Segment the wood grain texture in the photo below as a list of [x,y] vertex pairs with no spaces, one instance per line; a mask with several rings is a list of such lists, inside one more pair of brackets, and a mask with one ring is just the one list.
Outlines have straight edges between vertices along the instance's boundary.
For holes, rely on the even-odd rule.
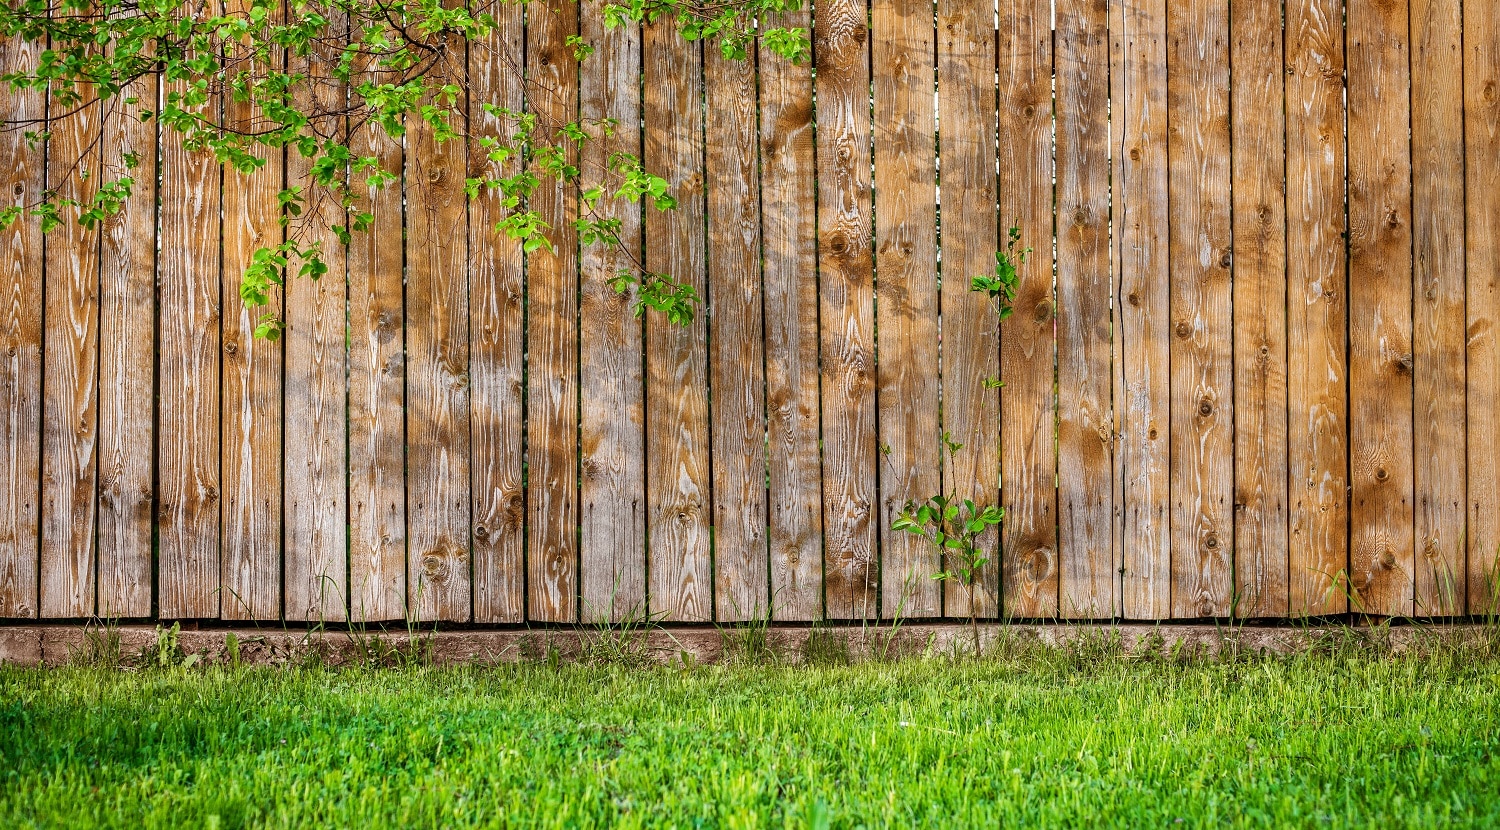
[[1111,341],[1112,335],[1110,221],[1108,0],[1060,0],[1055,38],[1057,245],[1058,508],[1059,614],[1071,618],[1103,618],[1119,614],[1118,573],[1120,552],[1112,531],[1115,523],[1114,440]]
[[1348,4],[1346,39],[1348,45],[1349,237],[1350,470],[1352,493],[1351,586],[1359,602],[1356,611],[1386,615],[1408,615],[1414,612],[1412,265],[1409,34],[1406,0]]
[[[313,622],[340,622],[349,618],[348,548],[347,353],[347,250],[330,228],[348,221],[333,195],[303,184],[310,201],[302,215],[291,222],[288,235],[305,245],[318,244],[328,272],[320,279],[293,278],[287,286],[285,393],[285,598],[285,619]],[[305,59],[291,58],[292,71],[302,69],[315,76],[331,77],[340,58],[339,50],[324,46],[312,48]],[[324,82],[313,88],[308,99],[317,111],[337,111],[346,96],[343,86]],[[295,150],[287,150],[288,183],[310,183],[310,163]],[[332,124],[324,128],[341,138],[347,134],[347,124]],[[334,32],[342,31],[345,24],[335,19],[328,26]]]
[[[811,98],[813,85],[809,66],[796,66],[773,54],[760,54],[760,145],[766,356],[766,383],[769,459],[769,543],[772,612],[777,621],[817,620],[823,616],[821,539],[822,535],[817,317],[814,192],[815,171]],[[810,22],[804,13],[786,15],[783,25],[806,28]]]
[[163,619],[218,617],[221,609],[220,574],[220,325],[221,307],[220,262],[221,168],[211,155],[187,150],[178,134],[168,131],[162,137],[160,237],[175,242],[161,247],[159,264],[158,399],[158,611]]
[[1500,573],[1496,555],[1500,552],[1500,10],[1491,4],[1469,2],[1463,8],[1463,48],[1467,221],[1466,226],[1468,383],[1467,406],[1468,445],[1467,610],[1471,615],[1493,614],[1500,610]]
[[1415,612],[1420,616],[1449,616],[1464,613],[1467,585],[1464,526],[1466,511],[1465,349],[1466,303],[1464,268],[1465,225],[1462,20],[1460,0],[1410,0],[1413,253],[1413,429],[1415,533]]
[[1121,480],[1121,613],[1128,619],[1161,619],[1170,615],[1171,583],[1169,517],[1170,452],[1169,425],[1170,303],[1168,262],[1167,89],[1167,14],[1164,0],[1124,0],[1112,6],[1111,30],[1112,132],[1113,138],[1117,299],[1115,408],[1119,440],[1116,462]]
[[[0,233],[0,348],[0,490],[0,618],[36,618],[39,612],[40,469],[43,319],[43,246],[39,218],[24,214]],[[42,150],[29,148],[22,131],[12,130],[0,133],[0,192],[4,205],[27,208],[43,196],[45,162]],[[17,91],[6,85],[0,88],[0,108],[9,118],[37,122],[46,116],[46,93],[34,90]],[[0,36],[0,72],[21,72],[34,69],[43,45]]]
[[1286,6],[1287,302],[1289,529],[1288,564],[1288,610],[1291,615],[1324,615],[1347,611],[1347,595],[1332,582],[1347,574],[1347,415],[1345,184],[1343,0],[1290,0]]
[[[472,436],[474,621],[520,623],[525,617],[525,492],[523,486],[524,436],[524,257],[519,242],[507,238],[495,227],[506,215],[498,189],[483,189],[469,202],[471,383],[470,426]],[[484,104],[521,111],[524,95],[523,78],[517,75],[525,46],[522,8],[503,3],[492,7],[497,26],[485,39],[469,44],[470,128],[477,136],[509,137],[512,125],[484,111]],[[497,171],[482,149],[471,143],[468,151],[469,177],[510,176],[520,171],[521,159],[513,158]]]
[[[702,308],[688,326],[674,326],[657,314],[646,321],[647,412],[646,431],[650,612],[671,621],[696,621],[712,619],[711,505],[706,350],[706,314]],[[678,207],[671,211],[648,209],[645,227],[647,270],[694,287],[701,298],[705,292],[706,253],[704,232],[702,70],[701,45],[686,43],[674,29],[649,26],[644,34],[644,160],[646,168],[665,178]]]
[[1288,581],[1287,308],[1284,52],[1280,5],[1257,0],[1233,0],[1230,10],[1232,84],[1231,117],[1233,146],[1255,151],[1234,153],[1232,198],[1234,354],[1234,600],[1232,610],[1237,617],[1281,617],[1287,614]]
[[[941,178],[940,208],[943,405],[943,429],[964,447],[945,470],[945,491],[981,505],[999,505],[999,398],[997,389],[987,388],[984,379],[999,379],[999,321],[985,297],[970,292],[970,277],[992,272],[997,248],[995,132],[997,121],[994,73],[996,50],[992,12],[968,0],[937,0],[939,146]],[[950,617],[975,616],[993,617],[999,610],[998,532],[989,531],[978,540],[990,561],[981,571],[971,592],[953,579],[945,584],[945,614]]]
[[[539,250],[528,257],[528,394],[527,423],[528,503],[527,521],[529,535],[527,565],[530,619],[570,623],[578,619],[578,339],[578,280],[577,239],[570,223],[576,218],[578,190],[555,181],[539,187],[530,204],[551,227],[552,251]],[[544,123],[563,124],[576,119],[577,63],[565,38],[578,32],[577,5],[564,4],[535,11],[528,19],[527,72],[531,107]]]
[[[99,228],[85,229],[77,220],[78,208],[63,208],[61,224],[48,235],[45,256],[44,364],[43,395],[40,616],[45,617],[84,617],[94,614],[96,587],[95,572],[98,398]],[[54,98],[49,109],[57,112],[82,107],[70,115],[48,121],[48,188],[59,198],[89,205],[100,183],[102,104],[87,105],[94,97],[92,90],[79,87],[80,102],[64,104]]]
[[[463,178],[467,157],[463,141],[436,142],[430,125],[408,124],[406,170],[407,431],[408,461],[406,479],[408,535],[407,596],[408,615],[423,620],[467,621],[471,614],[469,360],[469,308],[466,203]],[[461,98],[454,107],[459,114],[467,104]],[[449,46],[461,56],[461,46]]]
[[884,617],[940,617],[943,586],[929,578],[942,567],[927,541],[890,528],[906,501],[925,499],[941,491],[942,454],[939,447],[938,294],[937,270],[935,105],[932,92],[936,45],[932,4],[917,0],[879,0],[872,4],[875,194],[878,348],[877,393],[882,461],[879,523],[881,535],[881,612]]
[[[103,168],[108,178],[133,177],[132,193],[119,212],[105,221],[101,249],[100,282],[98,584],[98,615],[105,619],[145,617],[151,613],[154,421],[154,331],[155,315],[157,188],[156,177],[157,129],[154,122],[141,122],[139,111],[155,109],[157,79],[143,78],[124,88],[121,99],[136,97],[136,104],[121,104],[103,123]],[[135,169],[126,166],[128,155],[139,160]]]
[[[291,279],[285,289],[286,299],[274,295],[268,307],[250,307],[239,299],[239,287],[257,249],[279,246],[285,236],[276,194],[288,183],[284,150],[258,147],[251,151],[266,163],[248,175],[226,166],[222,172],[222,258],[220,268],[221,291],[226,303],[222,325],[221,369],[223,501],[221,523],[220,609],[222,618],[240,620],[278,620],[283,616],[283,469],[306,457],[307,447],[298,441],[312,427],[291,410],[286,413],[293,428],[283,431],[283,392],[293,393],[292,386],[284,386],[284,343],[253,336],[262,314],[277,314],[289,325],[288,338],[307,321],[299,313],[299,301],[305,301],[304,279]],[[253,129],[257,113],[249,102],[230,99],[224,103],[225,123],[235,129]],[[288,564],[301,554],[289,537],[284,553]],[[230,13],[244,14],[250,6],[248,2],[230,3]],[[299,170],[290,182],[308,192]]]
[[[646,609],[645,466],[645,425],[641,320],[633,315],[631,298],[612,289],[609,280],[635,263],[614,246],[595,243],[582,251],[580,329],[588,334],[580,340],[580,378],[582,402],[581,463],[581,577],[584,620],[618,620]],[[597,51],[580,65],[580,116],[587,121],[614,118],[621,126],[613,136],[585,144],[581,167],[592,182],[601,178],[611,154],[623,152],[639,158],[641,39],[638,25],[607,30],[603,25],[603,0],[587,0],[580,17],[583,38]],[[598,217],[620,219],[619,242],[639,257],[641,234],[641,203],[606,200],[599,204]]]
[[1234,492],[1232,268],[1230,169],[1228,0],[1185,0],[1168,6],[1169,248],[1171,278],[1171,388],[1172,616],[1182,618],[1227,616],[1231,611],[1233,587],[1233,498]]
[[815,26],[818,231],[822,409],[825,613],[833,619],[869,619],[878,616],[879,574],[877,532],[872,520],[878,492],[875,396],[874,288],[871,243],[871,136],[868,10],[865,0],[831,0],[817,4]]
[[763,301],[761,286],[761,220],[757,147],[758,133],[755,59],[726,60],[717,49],[705,49],[705,158],[707,217],[709,231],[708,292],[713,301],[710,320],[710,388],[714,391],[712,432],[715,545],[715,618],[720,621],[764,619],[769,608],[768,516]]
[[1000,177],[999,196],[1001,228],[1020,227],[1024,247],[1034,248],[1022,270],[1013,316],[1002,325],[1000,364],[1002,491],[1005,514],[1001,544],[1003,611],[1008,617],[1055,617],[1059,611],[1059,587],[1057,509],[1058,483],[1054,373],[1055,363],[1053,273],[1054,196],[1053,119],[1053,40],[1050,0],[1002,0],[1000,4],[999,71]]

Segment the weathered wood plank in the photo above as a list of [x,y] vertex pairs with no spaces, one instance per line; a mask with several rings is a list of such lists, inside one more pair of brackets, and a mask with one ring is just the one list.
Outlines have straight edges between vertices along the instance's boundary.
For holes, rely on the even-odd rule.
[[[174,243],[162,246],[159,260],[158,403],[158,607],[161,618],[210,618],[220,614],[220,351],[221,323],[220,262],[221,168],[210,154],[187,150],[178,134],[168,131],[162,137],[160,235]],[[182,89],[173,85],[166,94]]]
[[1349,319],[1352,528],[1350,572],[1359,612],[1406,615],[1414,613],[1413,404],[1410,97],[1408,2],[1402,0],[1383,3],[1350,3],[1347,12],[1350,266]]
[[[129,175],[134,181],[131,195],[119,213],[105,220],[101,249],[100,304],[99,422],[98,615],[105,619],[149,616],[152,597],[153,426],[157,192],[156,179],[157,129],[155,122],[141,122],[139,112],[156,108],[157,79],[144,77],[122,91],[120,107],[103,123],[104,171],[111,179]],[[135,158],[136,167],[127,167],[126,158]]]
[[816,118],[818,186],[818,232],[822,410],[825,610],[834,619],[868,619],[878,616],[879,582],[878,546],[873,507],[878,495],[875,396],[874,288],[871,243],[871,136],[868,8],[864,0],[827,0],[816,5]]
[[935,105],[932,93],[935,43],[933,4],[916,0],[878,0],[872,4],[875,189],[878,354],[877,393],[882,456],[880,504],[882,567],[881,613],[886,617],[940,617],[942,585],[930,579],[942,566],[926,541],[890,528],[905,501],[925,499],[941,491],[942,453],[936,440],[939,433],[938,317]]
[[1500,11],[1493,4],[1470,2],[1463,7],[1463,50],[1467,216],[1466,228],[1468,380],[1467,409],[1468,439],[1467,612],[1474,615],[1492,615],[1500,611],[1500,491]]
[[[811,97],[813,85],[809,66],[796,66],[764,50],[760,55],[760,145],[766,356],[766,386],[769,453],[769,544],[772,611],[776,620],[801,621],[820,619],[823,615],[821,482],[819,436],[817,308],[815,272],[814,155]],[[808,17],[799,11],[782,19],[785,26],[808,27]]]
[[[84,229],[75,217],[80,208],[62,209],[62,223],[48,235],[45,251],[44,367],[42,435],[40,601],[41,617],[85,617],[95,613],[95,583],[98,392],[97,387],[98,331],[99,229]],[[58,198],[89,205],[99,185],[102,104],[87,105],[95,96],[91,89],[79,87],[80,101],[64,104],[54,98],[49,109],[52,113],[78,108],[73,114],[48,121],[48,188]]]
[[1347,595],[1333,580],[1344,581],[1347,571],[1348,520],[1346,402],[1346,304],[1344,80],[1343,0],[1289,0],[1286,9],[1287,282],[1289,535],[1288,558],[1288,612],[1293,615],[1324,615],[1347,611]]
[[1112,531],[1115,523],[1114,446],[1111,357],[1111,298],[1109,119],[1108,0],[1062,0],[1058,4],[1055,42],[1057,209],[1057,245],[1058,499],[1060,595],[1059,612],[1063,617],[1100,618],[1117,615],[1119,552]]
[[1234,473],[1231,255],[1228,0],[1188,0],[1168,5],[1169,249],[1171,280],[1170,370],[1171,374],[1171,501],[1172,616],[1177,617],[1223,617],[1231,613]]
[[[299,278],[290,280],[287,287],[285,391],[285,419],[290,427],[285,434],[285,619],[313,622],[345,621],[348,617],[348,466],[346,409],[347,337],[346,248],[330,228],[348,221],[335,197],[310,185],[310,164],[297,150],[290,149],[286,161],[289,184],[302,186],[309,201],[301,216],[290,222],[289,235],[303,245],[318,245],[328,272],[318,280]],[[317,45],[302,59],[291,59],[292,70],[330,78],[340,58],[339,50]],[[343,86],[325,82],[314,87],[307,99],[316,111],[337,111],[346,96]],[[347,124],[326,128],[347,135]],[[329,28],[340,32],[344,24],[335,20]]]
[[1421,616],[1447,616],[1464,613],[1467,585],[1464,524],[1466,495],[1464,234],[1465,225],[1462,20],[1460,0],[1411,0],[1411,115],[1413,250],[1413,326],[1415,555],[1415,612]]
[[715,618],[723,622],[765,618],[770,603],[767,524],[765,373],[758,158],[756,67],[753,55],[739,61],[725,59],[716,48],[705,49],[705,163],[709,240],[708,273],[709,296],[714,299],[710,320],[710,388],[715,390],[712,433],[715,543]]
[[[528,258],[528,479],[528,568],[529,614],[532,619],[561,622],[578,620],[578,451],[578,269],[576,235],[571,224],[576,216],[578,195],[575,188],[555,181],[540,188],[530,204],[553,229],[548,233],[555,249],[537,251]],[[562,124],[576,119],[577,63],[565,38],[578,32],[577,6],[566,4],[535,11],[528,17],[527,75],[532,85],[530,104],[543,123]]]
[[1129,619],[1161,619],[1170,615],[1171,583],[1169,517],[1170,454],[1169,425],[1170,305],[1168,259],[1167,92],[1167,17],[1165,0],[1124,0],[1112,5],[1111,34],[1112,123],[1114,170],[1117,301],[1115,405],[1119,442],[1116,460],[1120,477],[1122,614]]
[[[498,190],[483,189],[469,202],[471,383],[470,426],[472,433],[474,621],[520,623],[525,613],[525,492],[523,486],[524,434],[524,259],[520,244],[495,229],[506,213]],[[523,104],[523,80],[517,73],[524,49],[523,8],[510,3],[491,7],[497,26],[483,41],[469,45],[470,129],[476,135],[507,138],[514,125],[483,111],[484,103],[520,112]],[[486,177],[496,172],[486,154],[472,142],[469,151],[470,177]],[[509,159],[498,173],[508,177],[520,171],[521,158]]]
[[[466,153],[462,140],[436,141],[433,129],[425,123],[408,124],[406,165],[407,359],[407,508],[408,524],[407,601],[410,615],[425,620],[466,621],[471,617],[470,503],[469,316],[467,225],[464,180]],[[461,113],[467,102],[458,100],[454,112]]]
[[[970,292],[970,277],[993,271],[997,243],[995,134],[997,123],[995,87],[995,25],[992,11],[967,0],[938,0],[937,9],[939,148],[942,183],[940,199],[943,402],[943,429],[964,447],[945,471],[945,490],[981,505],[999,505],[999,396],[986,379],[999,380],[999,322],[984,297]],[[998,532],[989,531],[978,541],[990,558],[973,586],[972,603],[976,616],[989,617],[999,612]],[[956,581],[946,583],[945,612],[949,617],[970,615],[970,591]]]
[[[647,420],[646,426],[650,612],[672,621],[709,620],[713,612],[710,539],[711,505],[706,356],[699,345],[705,341],[707,312],[702,308],[688,326],[674,326],[657,314],[646,321]],[[701,45],[686,43],[674,29],[649,26],[644,34],[644,157],[646,168],[667,179],[670,193],[679,202],[675,211],[648,210],[645,227],[647,269],[693,287],[703,297],[706,261],[704,228],[702,78]]]
[[[39,612],[40,457],[41,431],[43,312],[43,247],[39,218],[25,213],[0,234],[0,317],[0,453],[0,573],[0,617],[35,618]],[[22,130],[0,132],[0,190],[5,206],[28,208],[41,198],[45,185],[43,152],[29,147]],[[17,91],[6,85],[0,87],[0,109],[10,118],[39,124],[46,114],[46,94],[37,90]],[[0,72],[19,72],[34,69],[43,45],[0,36]]]
[[1058,481],[1054,381],[1053,206],[1053,72],[1051,0],[1003,0],[1000,4],[999,72],[1000,176],[999,193],[1001,228],[1020,227],[1025,246],[1034,248],[1022,270],[1012,317],[1002,325],[1000,364],[1002,490],[1005,512],[1001,548],[1003,607],[1007,617],[1055,617],[1059,610],[1057,503]]
[[1234,443],[1234,544],[1235,590],[1231,611],[1238,617],[1281,617],[1287,613],[1288,567],[1287,369],[1286,308],[1286,174],[1283,41],[1280,5],[1259,0],[1233,0],[1230,11],[1232,86],[1231,115],[1233,147],[1256,149],[1233,154],[1233,211]]

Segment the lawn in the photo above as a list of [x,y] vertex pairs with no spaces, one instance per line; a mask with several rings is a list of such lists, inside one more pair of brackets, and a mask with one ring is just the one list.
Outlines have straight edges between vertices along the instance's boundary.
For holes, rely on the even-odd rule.
[[1108,648],[1057,650],[1031,646],[981,660],[920,659],[852,665],[641,668],[601,665],[372,669],[205,667],[120,671],[89,668],[0,670],[0,826],[11,827],[532,827],[854,827],[903,826],[1067,827],[1286,826],[1343,827],[1500,826],[1500,660],[1490,651],[1435,649],[1420,656],[1397,656],[1369,647],[1229,660],[1128,657]]

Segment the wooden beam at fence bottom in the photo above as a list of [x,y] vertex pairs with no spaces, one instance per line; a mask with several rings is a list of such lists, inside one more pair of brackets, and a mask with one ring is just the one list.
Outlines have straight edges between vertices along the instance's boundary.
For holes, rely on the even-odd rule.
[[[198,655],[197,665],[229,663],[229,636],[233,634],[241,665],[400,665],[412,658],[438,665],[481,665],[588,660],[590,645],[602,637],[633,636],[635,646],[664,665],[693,666],[731,662],[736,658],[734,632],[743,629],[694,626],[650,629],[632,634],[603,633],[592,627],[419,632],[226,628],[180,631],[176,641],[184,656]],[[1025,647],[1104,647],[1124,657],[1216,658],[1228,654],[1291,654],[1348,644],[1397,653],[1427,643],[1449,644],[1493,637],[1492,629],[1482,625],[1410,626],[1355,625],[1232,627],[1197,624],[1049,624],[1027,625],[980,624],[983,651],[991,655],[1002,642]],[[870,627],[772,626],[765,641],[778,662],[803,663],[812,636],[829,637],[819,652],[846,650],[851,660],[940,657],[969,652],[972,633],[965,623],[944,623]],[[90,652],[90,638],[118,637],[119,654],[128,662],[153,649],[160,632],[153,626],[25,625],[0,627],[0,664],[59,667],[78,662]]]

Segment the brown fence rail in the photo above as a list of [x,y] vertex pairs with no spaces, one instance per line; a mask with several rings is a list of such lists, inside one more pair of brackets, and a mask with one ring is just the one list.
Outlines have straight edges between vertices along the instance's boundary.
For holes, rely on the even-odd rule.
[[[371,129],[364,152],[405,168],[402,187],[368,194],[374,229],[333,250],[330,276],[290,284],[283,342],[256,340],[235,289],[252,250],[282,235],[275,193],[301,161],[278,156],[251,177],[228,172],[135,118],[69,120],[50,135],[50,169],[17,130],[0,134],[0,195],[20,205],[75,172],[56,162],[85,151],[155,160],[159,171],[102,230],[66,226],[43,238],[33,217],[0,236],[0,617],[574,622],[643,611],[674,621],[967,616],[969,593],[935,581],[931,550],[889,527],[904,500],[953,489],[1009,511],[974,599],[980,617],[1151,619],[1324,614],[1466,615],[1492,608],[1500,534],[1500,8],[1452,0],[1068,0],[896,0],[818,2],[812,67],[770,57],[731,62],[662,28],[604,30],[599,0],[522,18],[519,7],[469,59],[471,103],[520,104],[505,59],[562,92],[536,106],[645,126],[614,139],[672,182],[680,208],[620,215],[649,267],[696,286],[706,304],[689,328],[636,317],[605,282],[619,267],[608,250],[579,246],[568,224],[579,194],[552,187],[534,201],[556,230],[556,251],[528,254],[491,231],[501,206],[463,191],[476,151],[415,128],[402,145]],[[989,270],[1013,222],[1033,247],[1013,316],[1001,325],[967,278]],[[3,118],[44,118],[44,94],[0,92]],[[36,46],[0,43],[0,72],[36,61]],[[577,64],[564,38],[581,30],[598,52]],[[945,464],[943,431],[965,448]]]

